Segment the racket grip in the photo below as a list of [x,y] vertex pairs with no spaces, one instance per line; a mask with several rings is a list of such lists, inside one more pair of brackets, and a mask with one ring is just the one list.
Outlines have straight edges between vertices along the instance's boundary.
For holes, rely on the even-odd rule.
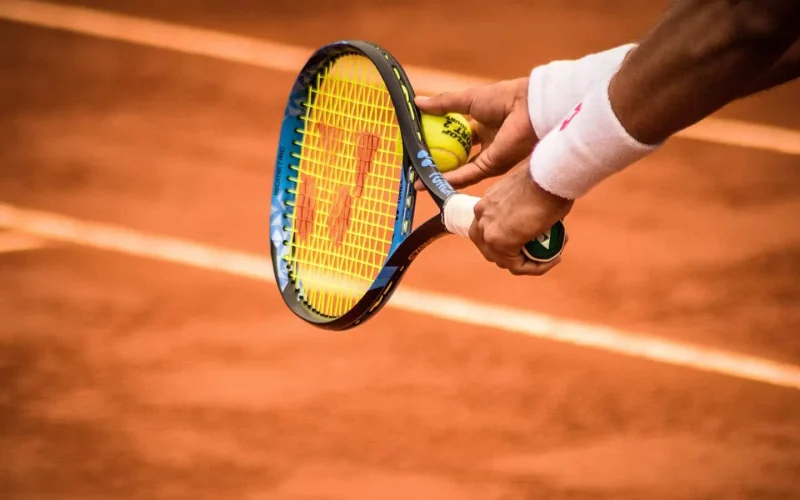
[[[464,194],[454,194],[446,201],[443,211],[444,225],[449,232],[469,239],[469,229],[474,219],[474,208],[480,198]],[[523,252],[528,259],[539,262],[550,262],[561,254],[564,246],[566,233],[563,223],[559,221],[547,232],[524,245]]]

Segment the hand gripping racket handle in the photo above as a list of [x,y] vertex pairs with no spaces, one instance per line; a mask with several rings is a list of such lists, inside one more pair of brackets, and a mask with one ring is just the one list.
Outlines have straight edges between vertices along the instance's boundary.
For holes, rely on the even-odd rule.
[[[453,194],[445,203],[443,213],[445,227],[450,233],[469,238],[469,229],[474,219],[474,208],[480,198],[464,194]],[[523,252],[528,259],[538,262],[547,262],[551,261],[560,255],[564,246],[566,232],[563,223],[559,220],[550,230],[524,245]]]

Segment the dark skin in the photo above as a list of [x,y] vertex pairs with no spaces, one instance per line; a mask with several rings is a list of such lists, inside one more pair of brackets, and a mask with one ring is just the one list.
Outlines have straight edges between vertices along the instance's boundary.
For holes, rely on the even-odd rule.
[[756,94],[784,84],[800,77],[800,41],[796,41],[770,68],[750,82],[740,91],[739,96],[741,98]]
[[718,0],[714,1],[678,0],[628,57],[611,83],[609,95],[618,119],[633,137],[646,144],[658,144],[679,131],[703,119],[739,97],[797,76],[797,67],[790,67],[791,57],[781,60],[800,36],[800,3],[796,0]]
[[[738,98],[784,83],[800,76],[800,0],[676,0],[659,22],[628,56],[611,82],[609,93],[612,106],[620,122],[630,135],[646,144],[658,144],[683,129],[703,119]],[[532,180],[525,162],[490,188],[475,208],[476,219],[470,231],[470,237],[486,259],[517,275],[541,275],[558,263],[538,264],[527,261],[520,252],[523,245],[569,213],[574,201],[563,199],[544,190]],[[431,113],[461,112],[469,115],[482,124],[478,131],[482,153],[470,163],[446,176],[457,188],[473,184],[485,178],[503,174],[525,159],[538,140],[530,127],[526,104],[525,78],[417,101],[421,111]]]

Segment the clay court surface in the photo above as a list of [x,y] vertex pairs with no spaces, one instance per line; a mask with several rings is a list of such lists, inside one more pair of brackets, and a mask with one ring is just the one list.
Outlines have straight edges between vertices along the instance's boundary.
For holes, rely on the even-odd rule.
[[[409,299],[429,293],[587,325],[587,338],[608,326],[636,338],[650,337],[756,357],[796,371],[800,354],[800,155],[779,148],[730,145],[718,140],[679,139],[590,194],[566,220],[572,236],[562,265],[541,279],[514,278],[482,260],[469,242],[446,237],[422,253],[402,284],[403,299],[358,330],[335,334],[305,326],[286,309],[269,277],[234,275],[224,265],[204,267],[104,248],[88,239],[49,237],[19,217],[0,229],[0,498],[11,500],[177,499],[318,500],[361,499],[800,499],[800,385],[774,383],[492,327],[471,325],[442,314],[406,310]],[[123,228],[148,238],[169,237],[261,259],[269,258],[268,219],[276,139],[292,72],[3,19],[0,23],[0,209]],[[365,38],[385,46],[404,64],[492,79],[519,76],[538,63],[597,51],[642,36],[667,2],[589,1],[424,2],[314,1],[310,2],[97,0],[81,2],[84,7],[310,48],[341,38]],[[792,85],[726,108],[716,117],[775,127],[773,143],[787,145],[800,129],[800,86]],[[427,199],[418,221],[433,212]],[[13,1],[18,10],[37,5]]]

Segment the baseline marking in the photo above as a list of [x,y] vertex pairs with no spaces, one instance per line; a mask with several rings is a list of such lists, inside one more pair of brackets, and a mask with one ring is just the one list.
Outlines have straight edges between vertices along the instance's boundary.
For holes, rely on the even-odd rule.
[[47,246],[48,242],[29,234],[20,233],[12,231],[0,231],[0,254],[4,253],[21,252],[29,250],[34,250]]
[[48,243],[44,240],[31,235],[22,233],[9,231],[5,232],[0,231],[0,254],[6,253],[19,252],[38,249],[48,245]]
[[[648,336],[644,334],[558,318],[533,312],[484,303],[452,295],[436,293],[405,286],[397,290],[387,307],[460,323],[502,330],[527,336],[581,346],[632,357],[800,390],[800,367],[751,356]],[[0,226],[44,238],[225,273],[274,283],[271,260],[260,256],[191,242],[169,237],[152,235],[126,228],[82,220],[52,213],[0,203]]]

